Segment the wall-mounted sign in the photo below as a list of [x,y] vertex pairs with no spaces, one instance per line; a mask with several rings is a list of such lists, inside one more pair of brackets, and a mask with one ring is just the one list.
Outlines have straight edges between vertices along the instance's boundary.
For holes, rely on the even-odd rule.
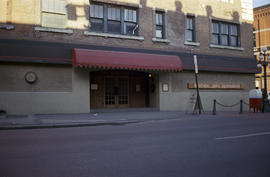
[[28,72],[25,74],[25,78],[26,82],[31,83],[31,84],[36,82],[37,81],[37,77],[36,73],[32,72]]
[[[215,84],[211,83],[199,83],[199,88],[202,89],[244,89],[244,86],[241,84],[217,84],[213,83]],[[193,89],[197,88],[195,83],[188,83],[187,86],[187,88],[192,89]]]
[[168,92],[169,90],[169,84],[167,83],[163,83],[162,86],[162,91],[164,92]]
[[98,90],[98,84],[91,84],[91,90]]

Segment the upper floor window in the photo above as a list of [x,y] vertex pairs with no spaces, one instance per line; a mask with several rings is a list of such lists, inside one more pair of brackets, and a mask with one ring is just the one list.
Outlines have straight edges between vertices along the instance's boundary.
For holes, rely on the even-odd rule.
[[239,30],[239,26],[240,25],[221,22],[219,22],[216,21],[212,23],[212,43],[218,45],[228,46],[232,46],[236,47],[240,46],[240,37]]
[[99,32],[111,33],[115,34],[134,35],[138,35],[137,11],[138,10],[129,8],[104,4],[95,4],[91,3],[90,8],[90,31]]
[[137,33],[138,26],[137,21],[137,11],[135,10],[129,9],[125,9],[124,14],[125,12],[124,25],[124,34],[133,35]]
[[90,19],[91,29],[94,31],[103,32],[104,28],[104,21],[103,14],[104,14],[103,10],[103,6],[101,5],[94,5],[94,4],[90,6]]
[[67,17],[66,0],[42,0],[41,22],[41,26],[45,27],[56,28],[66,28]]
[[191,42],[195,42],[195,17],[191,16],[187,16],[186,21],[186,41]]
[[156,38],[165,38],[164,21],[164,13],[162,12],[156,12]]

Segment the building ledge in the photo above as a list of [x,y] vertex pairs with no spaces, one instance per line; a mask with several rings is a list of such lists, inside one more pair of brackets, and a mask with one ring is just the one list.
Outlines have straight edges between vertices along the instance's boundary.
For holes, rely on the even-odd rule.
[[100,33],[94,32],[84,31],[84,35],[89,36],[98,36],[102,37],[115,38],[124,39],[135,40],[144,41],[144,37],[142,36],[136,36],[120,35],[114,34],[104,33]]
[[165,43],[169,43],[171,42],[167,39],[153,38],[152,37],[152,41],[155,42]]
[[183,44],[187,45],[196,46],[200,46],[200,43],[196,42],[191,42],[185,41],[185,43]]
[[72,34],[73,32],[73,30],[69,29],[63,29],[51,28],[39,27],[35,27],[34,30],[44,32],[50,32],[59,33]]
[[14,25],[4,24],[0,24],[0,29],[13,30],[14,29]]
[[217,48],[224,49],[237,50],[242,51],[245,49],[241,47],[224,46],[211,44],[210,45],[211,48]]

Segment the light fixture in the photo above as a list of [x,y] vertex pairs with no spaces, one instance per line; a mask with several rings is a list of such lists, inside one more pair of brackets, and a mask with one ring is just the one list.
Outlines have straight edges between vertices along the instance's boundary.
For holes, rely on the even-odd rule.
[[268,48],[264,47],[262,49],[264,53],[268,50],[266,49]]

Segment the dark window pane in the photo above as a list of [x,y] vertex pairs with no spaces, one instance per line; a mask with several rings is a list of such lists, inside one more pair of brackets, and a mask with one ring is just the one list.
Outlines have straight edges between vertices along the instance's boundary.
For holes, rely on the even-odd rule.
[[131,35],[137,35],[138,29],[138,25],[134,23],[131,23],[125,22],[124,29],[124,34]]
[[132,22],[136,22],[137,20],[136,10],[125,9],[124,12],[125,16],[124,14],[124,20],[127,21]]
[[101,5],[96,5],[92,4],[91,6],[90,4],[90,17],[101,18],[103,18],[103,6]]
[[228,45],[228,36],[226,35],[221,35],[221,45]]
[[214,34],[212,34],[212,43],[215,44],[219,44],[218,39],[218,35]]
[[186,30],[186,41],[193,42],[193,31],[189,30]]
[[109,7],[108,10],[108,19],[111,20],[115,20],[119,21],[120,19],[120,8]]
[[120,34],[121,30],[121,25],[119,21],[108,21],[108,32],[111,33],[115,33]]
[[185,25],[187,25],[187,29],[193,29],[193,18],[187,18],[187,22],[186,20],[187,24]]
[[163,25],[163,21],[162,16],[163,18],[163,14],[159,13],[156,13],[156,25]]
[[235,25],[230,25],[231,29],[231,33],[229,34],[237,36],[238,34],[237,30],[237,26]]
[[163,33],[162,26],[156,26],[156,37],[159,38],[163,38]]
[[229,34],[228,29],[228,25],[226,24],[221,24],[221,33],[224,34]]
[[218,23],[212,23],[212,32],[215,33],[219,33],[219,27]]
[[90,31],[103,32],[104,28],[103,20],[101,19],[92,19],[94,18],[90,19],[90,23],[91,27],[90,25]]
[[233,46],[237,46],[237,38],[238,37],[232,36],[230,38],[230,45]]

